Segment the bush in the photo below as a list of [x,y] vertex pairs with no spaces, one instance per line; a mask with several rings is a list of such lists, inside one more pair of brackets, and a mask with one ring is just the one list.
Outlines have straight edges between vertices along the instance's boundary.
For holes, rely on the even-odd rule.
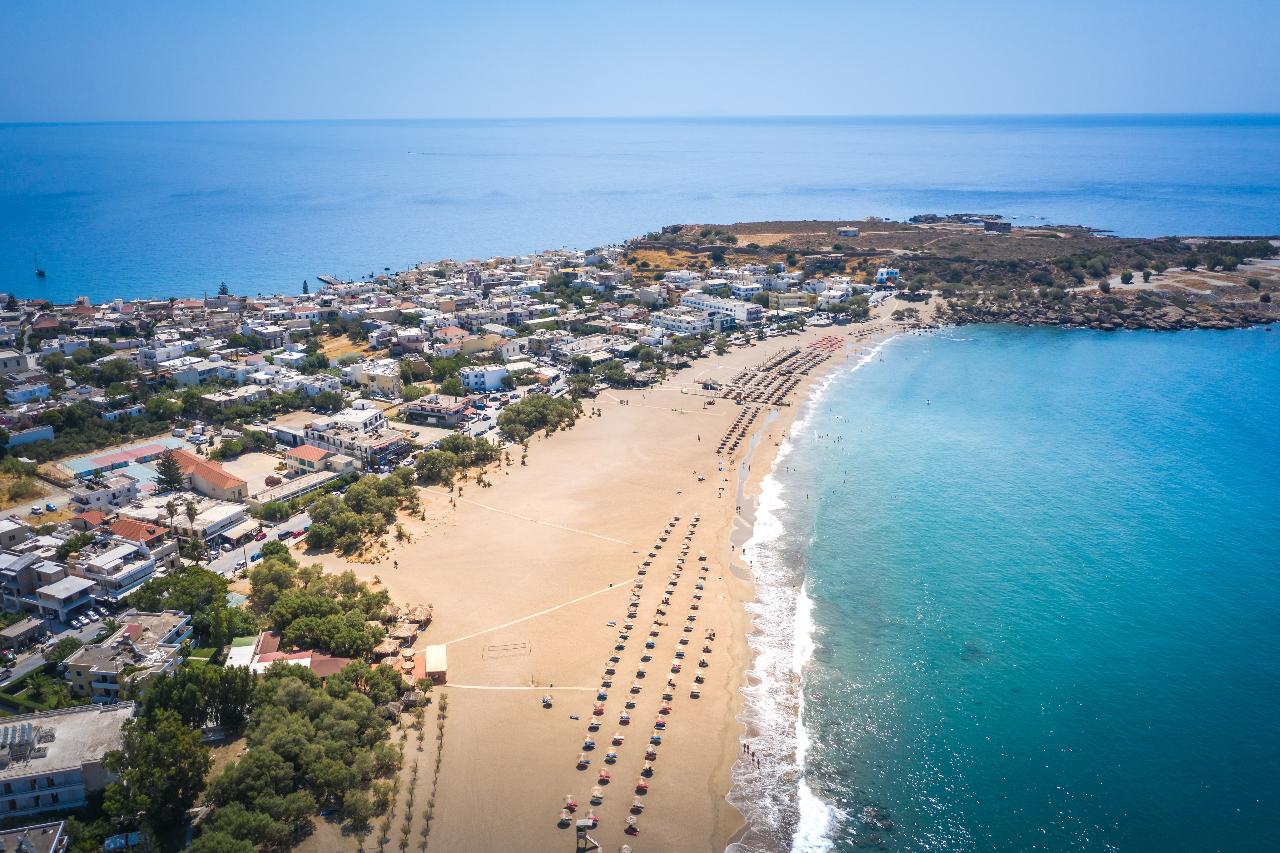
[[423,452],[416,461],[415,470],[420,481],[428,485],[452,485],[454,477],[459,466],[459,461],[456,455],[447,451],[435,449]]
[[61,663],[83,645],[82,641],[74,637],[64,637],[56,642],[44,656],[45,660],[51,663]]
[[507,407],[499,416],[498,423],[503,432],[514,441],[523,442],[541,429],[550,432],[573,425],[580,410],[577,403],[571,399],[552,397],[546,394],[532,394]]
[[10,501],[18,502],[42,496],[46,493],[44,489],[34,480],[25,477],[12,482],[8,489],[8,497]]

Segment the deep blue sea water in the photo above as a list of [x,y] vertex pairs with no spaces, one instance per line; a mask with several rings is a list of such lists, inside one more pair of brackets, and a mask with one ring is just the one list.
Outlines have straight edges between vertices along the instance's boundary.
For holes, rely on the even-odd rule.
[[[225,281],[238,293],[295,292],[322,272],[354,277],[439,257],[471,258],[619,241],[673,222],[731,222],[757,219],[903,217],[923,212],[994,212],[1024,223],[1080,223],[1131,235],[1280,232],[1280,117],[1074,117],[1066,118],[597,120],[0,125],[0,290],[51,298],[198,295]],[[42,283],[32,275],[35,255],[49,273]]]
[[[858,369],[835,376],[798,427],[766,493],[755,559],[764,582],[756,618],[770,634],[756,640],[779,683],[792,663],[803,663],[804,798],[798,812],[772,770],[762,787],[743,780],[759,821],[788,833],[799,825],[798,850],[977,851],[1275,851],[1280,847],[1280,455],[1280,330],[1120,334],[982,326],[894,339]],[[754,723],[777,744],[760,747],[784,767],[790,763],[786,690],[749,689]],[[787,628],[798,616],[789,587],[804,579],[796,662]]]

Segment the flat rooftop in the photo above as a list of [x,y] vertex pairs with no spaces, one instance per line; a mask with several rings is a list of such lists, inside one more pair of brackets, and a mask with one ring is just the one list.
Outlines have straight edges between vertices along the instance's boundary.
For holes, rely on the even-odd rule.
[[0,830],[0,851],[25,851],[25,853],[57,853],[65,848],[66,837],[63,820],[47,823]]
[[69,576],[38,589],[36,593],[59,599],[69,598],[94,587],[95,581],[75,576]]
[[134,702],[123,702],[113,705],[89,705],[4,718],[0,726],[0,780],[17,779],[81,767],[84,763],[100,761],[107,752],[122,747],[122,725],[133,716]]

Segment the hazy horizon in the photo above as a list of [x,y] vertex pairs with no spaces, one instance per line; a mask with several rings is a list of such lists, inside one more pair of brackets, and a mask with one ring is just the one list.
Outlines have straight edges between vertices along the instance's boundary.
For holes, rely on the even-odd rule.
[[602,122],[697,121],[714,122],[792,120],[836,121],[841,120],[869,121],[884,120],[1027,120],[1135,119],[1140,120],[1178,119],[1280,119],[1280,111],[1236,112],[1197,111],[1192,112],[966,113],[797,114],[688,115],[676,114],[630,115],[558,115],[343,117],[246,118],[242,117],[174,119],[130,119],[60,120],[0,121],[1,127],[79,125],[223,124],[259,124],[469,122],[478,123],[512,121],[545,122]]
[[1280,55],[1242,41],[1240,34],[1273,31],[1280,25],[1280,4],[1165,2],[1108,3],[1089,0],[1063,7],[981,0],[962,5],[926,0],[910,4],[816,0],[785,10],[760,2],[685,4],[656,0],[642,8],[574,2],[531,4],[480,2],[460,7],[393,0],[368,8],[325,0],[307,4],[256,4],[242,0],[201,6],[130,0],[105,6],[53,1],[39,4],[6,4],[10,43],[0,57],[0,71],[10,84],[0,92],[0,123],[601,118],[876,117],[1280,114]]

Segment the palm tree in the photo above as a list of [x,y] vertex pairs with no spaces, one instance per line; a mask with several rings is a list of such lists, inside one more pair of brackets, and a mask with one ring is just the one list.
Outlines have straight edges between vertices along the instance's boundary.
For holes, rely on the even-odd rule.
[[177,507],[176,502],[171,498],[165,505],[165,509],[170,521],[170,535],[176,537],[176,531],[174,528],[174,522],[177,512]]
[[[194,553],[194,548],[197,538],[194,523],[198,515],[198,510],[194,501],[188,500],[185,506],[185,514],[189,522],[190,544]],[[201,552],[196,552],[196,558],[197,565],[200,561]]]

